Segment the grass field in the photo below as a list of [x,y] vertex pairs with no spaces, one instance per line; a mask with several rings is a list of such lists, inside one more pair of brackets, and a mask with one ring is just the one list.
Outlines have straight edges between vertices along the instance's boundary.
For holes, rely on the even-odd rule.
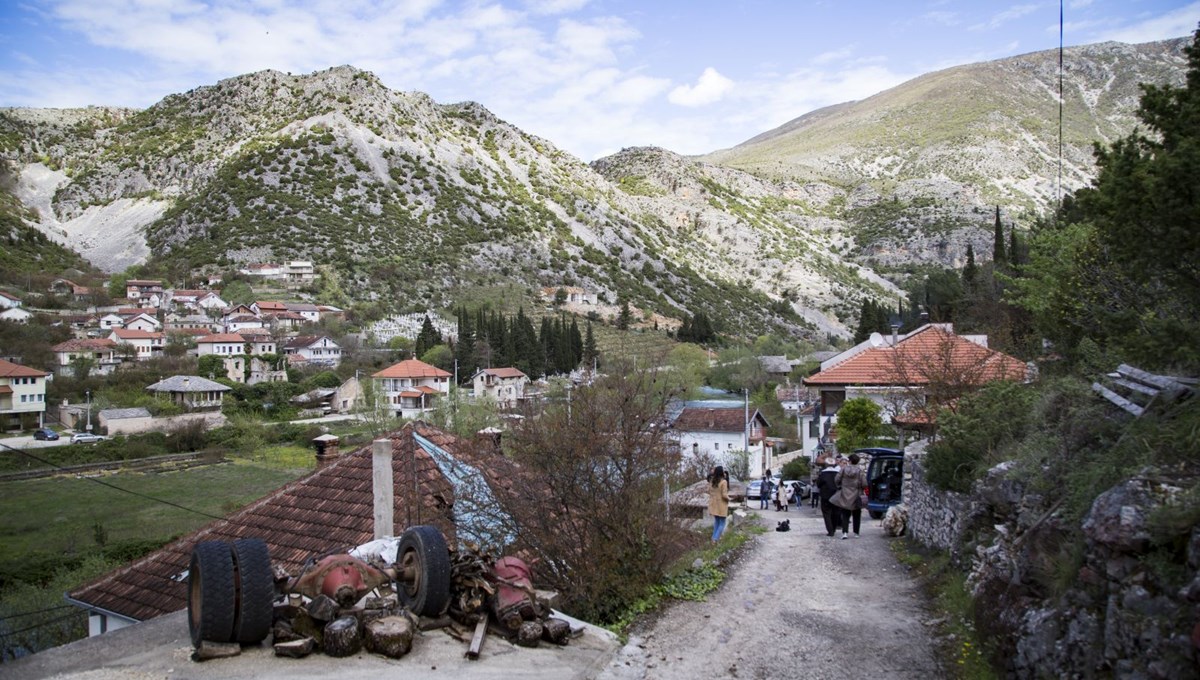
[[[95,478],[103,484],[85,478],[63,477],[0,484],[0,515],[5,518],[0,527],[0,563],[11,563],[31,554],[73,556],[97,549],[97,539],[112,542],[148,539],[164,540],[193,530],[213,520],[211,516],[223,516],[300,476],[316,465],[311,453],[300,454],[299,447],[270,447],[250,458],[178,472],[146,474],[119,473]],[[167,501],[188,510],[151,499]]]

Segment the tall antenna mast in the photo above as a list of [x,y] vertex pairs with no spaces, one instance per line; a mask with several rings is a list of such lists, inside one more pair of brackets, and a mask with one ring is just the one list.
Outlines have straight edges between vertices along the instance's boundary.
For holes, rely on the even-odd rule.
[[1063,0],[1060,0],[1060,34],[1059,57],[1059,91],[1058,112],[1059,116],[1058,125],[1058,164],[1057,197],[1059,210],[1061,211],[1063,198],[1062,191],[1063,157],[1063,114],[1064,110],[1063,75],[1064,70],[1063,29],[1064,20]]

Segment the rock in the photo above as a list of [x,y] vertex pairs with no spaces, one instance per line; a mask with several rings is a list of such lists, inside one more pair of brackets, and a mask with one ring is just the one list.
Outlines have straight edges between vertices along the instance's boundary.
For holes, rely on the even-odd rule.
[[312,653],[316,648],[316,642],[311,636],[283,642],[277,642],[273,645],[275,655],[290,658],[302,658]]
[[382,597],[369,596],[363,602],[364,609],[369,610],[383,609],[384,610],[392,610],[399,607],[398,597],[394,594],[390,594]]
[[296,634],[290,620],[278,620],[273,624],[271,632],[272,640],[277,643],[284,642],[288,642],[306,637]]
[[1135,478],[1126,481],[1106,491],[1096,498],[1083,524],[1083,530],[1088,539],[1115,551],[1135,554],[1145,552],[1150,544],[1149,522],[1148,516],[1171,496],[1170,489],[1156,488],[1163,486],[1147,480]]
[[904,535],[906,533],[908,521],[908,510],[905,505],[902,504],[889,507],[882,521],[882,526],[886,535],[896,537]]
[[1195,570],[1200,570],[1200,526],[1192,528],[1189,541],[1187,547],[1187,560],[1189,567]]
[[322,642],[324,627],[324,622],[317,621],[305,610],[301,609],[291,621],[291,627],[295,635],[301,637],[311,637],[315,639],[319,647]]
[[392,658],[400,658],[411,650],[414,631],[414,627],[408,618],[397,616],[390,616],[371,621],[365,625],[364,632],[364,640],[366,650]]
[[335,657],[345,657],[359,652],[362,648],[362,636],[358,620],[353,617],[349,616],[334,620],[325,626],[322,644],[322,649],[325,654]]
[[200,645],[192,652],[192,660],[199,662],[219,658],[226,658],[241,655],[241,646],[237,643],[222,643],[202,640]]

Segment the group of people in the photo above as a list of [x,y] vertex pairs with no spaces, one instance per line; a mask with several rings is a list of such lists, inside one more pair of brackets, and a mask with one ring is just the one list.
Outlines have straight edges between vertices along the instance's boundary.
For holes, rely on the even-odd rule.
[[[859,466],[860,458],[855,452],[848,457],[843,456],[818,458],[817,463],[819,470],[815,479],[814,504],[818,496],[827,534],[833,538],[840,527],[842,539],[848,539],[852,527],[854,537],[860,537],[861,517],[864,503],[863,492],[867,485],[866,472]],[[723,466],[715,466],[709,477],[709,512],[714,518],[712,542],[718,541],[725,528],[729,510],[729,476]],[[774,485],[769,473],[762,478],[760,489],[760,509],[767,509],[770,498],[775,495],[776,509],[787,508],[795,493],[787,484]]]
[[848,457],[841,456],[818,459],[820,470],[817,475],[816,484],[827,535],[833,538],[840,527],[842,539],[847,539],[852,525],[854,538],[860,536],[861,517],[863,508],[863,490],[867,487],[866,472],[859,466],[860,458],[855,452]]

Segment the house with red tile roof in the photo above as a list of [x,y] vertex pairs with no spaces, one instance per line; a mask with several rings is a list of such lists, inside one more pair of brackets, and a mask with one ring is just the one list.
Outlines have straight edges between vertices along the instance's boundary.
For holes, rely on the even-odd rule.
[[416,359],[409,359],[390,366],[372,375],[380,398],[385,400],[397,417],[412,418],[432,409],[436,399],[448,395],[450,383],[451,373]]
[[471,379],[474,398],[486,397],[492,399],[500,408],[511,408],[525,397],[525,389],[529,382],[528,376],[518,369],[513,367],[480,369]]
[[888,339],[875,333],[870,339],[822,363],[820,371],[802,381],[805,385],[817,388],[820,397],[815,417],[826,419],[827,425],[836,421],[836,413],[847,399],[868,398],[882,406],[886,418],[921,412],[926,413],[926,420],[941,407],[989,382],[998,380],[1027,381],[1033,378],[1031,369],[1019,359],[989,348],[985,335],[956,335],[951,324],[927,324],[903,336]]
[[163,333],[129,329],[114,328],[108,338],[119,345],[131,345],[135,350],[135,359],[140,360],[146,360],[156,356],[161,356],[165,346],[165,338]]
[[46,405],[45,396],[49,373],[23,365],[0,359],[0,428],[7,429],[11,428],[22,429],[29,424],[28,419],[36,417],[37,427],[43,426]]
[[747,409],[744,401],[730,400],[701,400],[684,402],[678,412],[668,414],[681,456],[705,457],[717,464],[728,465],[730,456],[744,451],[750,454],[750,472],[757,477],[766,469],[771,467],[772,453],[767,437],[768,422],[758,409]]
[[[372,444],[341,455],[336,437],[322,435],[316,470],[233,513],[120,568],[68,592],[68,601],[89,611],[89,633],[95,635],[187,608],[187,572],[193,547],[201,541],[231,541],[243,538],[259,538],[267,544],[272,563],[295,576],[308,558],[347,550],[375,539],[377,530],[374,525],[376,493],[391,492],[394,525],[377,529],[381,535],[399,536],[409,526],[432,525],[439,529],[452,547],[462,537],[472,537],[469,527],[461,537],[465,524],[481,524],[459,488],[463,480],[453,476],[467,460],[473,479],[484,478],[492,485],[497,470],[506,470],[503,460],[481,464],[480,443],[467,442],[422,423],[413,423],[385,437],[391,443],[392,489],[374,489]],[[470,448],[470,458],[459,455]]]
[[77,361],[83,359],[91,361],[89,375],[107,375],[113,372],[122,361],[116,355],[116,343],[109,338],[87,338],[85,339],[73,339],[57,344],[51,348],[55,355],[55,373],[62,376],[75,376]]

